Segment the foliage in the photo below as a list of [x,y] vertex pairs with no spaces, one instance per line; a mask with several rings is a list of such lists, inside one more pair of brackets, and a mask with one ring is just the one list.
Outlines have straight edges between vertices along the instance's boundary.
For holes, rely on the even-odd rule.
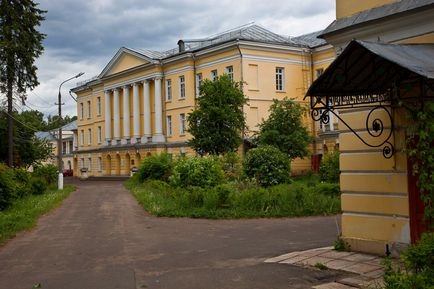
[[34,169],[33,175],[40,178],[44,179],[47,184],[50,185],[54,184],[57,181],[58,177],[58,170],[57,166],[51,164],[47,164],[45,165],[41,165],[34,168]]
[[288,155],[290,159],[307,156],[309,152],[308,149],[311,139],[307,130],[302,123],[302,119],[305,109],[299,104],[285,97],[283,100],[273,100],[273,104],[269,108],[270,115],[268,119],[263,121],[259,126],[259,132],[256,136],[256,142],[260,145],[270,145],[275,146]]
[[349,243],[340,237],[338,237],[335,242],[334,245],[334,250],[339,251],[351,251],[351,247]]
[[167,181],[169,177],[172,173],[173,166],[173,162],[171,156],[164,152],[159,154],[155,154],[145,158],[141,163],[138,172],[136,174],[141,182],[152,179],[155,180],[160,180]]
[[221,165],[224,171],[226,179],[230,181],[234,181],[239,179],[242,173],[242,163],[239,154],[236,152],[228,152],[223,155],[220,158]]
[[9,168],[5,165],[1,163],[0,164],[0,211],[6,208],[12,203],[16,196],[16,187],[14,179],[14,175],[13,170]]
[[19,199],[27,195],[31,194],[31,188],[32,190],[31,183],[31,174],[26,170],[22,168],[15,168],[14,171],[14,179],[16,186],[16,195]]
[[265,186],[269,186],[287,182],[289,181],[290,163],[287,156],[277,148],[273,146],[266,145],[249,150],[245,156],[244,165],[244,171],[247,176],[251,178],[255,178],[258,185]]
[[339,183],[340,172],[339,163],[339,152],[337,151],[332,151],[334,152],[329,152],[324,155],[320,165],[320,172],[321,180],[327,182]]
[[318,183],[308,186],[303,180],[289,184],[284,184],[263,188],[251,183],[230,183],[204,188],[190,186],[186,187],[173,187],[161,181],[148,181],[143,183],[135,182],[132,178],[126,184],[147,212],[158,216],[179,217],[231,218],[276,217],[322,215],[337,214],[340,210],[340,197],[332,195],[325,195],[318,191]]
[[68,185],[61,191],[53,189],[41,195],[29,195],[17,200],[7,209],[3,211],[0,211],[0,244],[15,236],[16,233],[23,230],[29,229],[35,225],[38,218],[60,204],[62,200],[64,200],[74,188]]
[[189,143],[198,153],[217,155],[236,150],[242,142],[242,133],[245,126],[245,119],[243,110],[243,106],[247,103],[247,99],[244,95],[241,89],[242,83],[234,82],[226,75],[218,77],[215,81],[204,80],[200,88],[200,96],[197,101],[197,108],[189,114],[188,119],[189,126],[188,131],[193,136]]
[[421,240],[416,244],[409,247],[407,251],[402,253],[401,258],[405,268],[402,271],[400,267],[393,266],[389,259],[386,263],[386,268],[384,276],[384,288],[387,289],[423,289],[434,288],[434,232],[423,234]]
[[30,182],[31,186],[31,193],[35,195],[39,195],[44,194],[48,187],[48,183],[47,185],[46,179],[39,177],[33,177]]
[[421,198],[425,206],[425,218],[428,220],[434,220],[434,136],[434,102],[426,102],[421,110],[420,108],[412,114],[412,120],[416,127],[416,136],[409,139],[409,145],[408,154],[413,158],[414,162],[413,172],[418,175],[418,180],[417,185],[421,192]]
[[220,163],[217,158],[209,157],[193,157],[179,160],[175,166],[173,170],[173,175],[169,178],[172,185],[176,187],[186,187],[190,186],[205,187],[210,187],[215,186],[223,182],[224,177],[224,173]]
[[339,183],[320,183],[316,185],[316,186],[318,193],[331,196],[339,196],[340,194],[340,187]]

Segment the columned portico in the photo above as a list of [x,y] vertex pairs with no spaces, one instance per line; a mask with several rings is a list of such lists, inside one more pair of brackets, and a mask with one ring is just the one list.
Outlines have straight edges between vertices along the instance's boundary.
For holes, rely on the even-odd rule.
[[157,77],[154,82],[155,86],[154,91],[154,99],[155,121],[155,133],[152,137],[152,141],[155,142],[164,142],[165,140],[162,129],[162,107],[161,86],[161,78]]
[[146,143],[148,142],[148,138],[151,137],[151,118],[150,97],[150,85],[149,80],[145,80],[143,83],[143,91],[144,89],[143,96],[144,94],[143,101],[143,107],[144,115],[143,120],[144,124],[144,135],[142,139],[142,143]]
[[122,144],[126,144],[130,143],[130,115],[129,94],[129,85],[127,85],[123,87],[123,135]]
[[113,123],[114,127],[114,138],[116,142],[117,145],[121,138],[120,127],[120,109],[119,96],[119,92],[118,88],[115,88],[113,94],[114,99],[113,103],[114,119]]
[[110,95],[110,91],[106,90],[105,93],[105,144],[106,146],[110,144],[112,138],[111,133],[111,112]]
[[133,87],[133,136],[132,143],[137,143],[138,139],[140,139],[140,103],[139,88],[139,84],[134,82]]

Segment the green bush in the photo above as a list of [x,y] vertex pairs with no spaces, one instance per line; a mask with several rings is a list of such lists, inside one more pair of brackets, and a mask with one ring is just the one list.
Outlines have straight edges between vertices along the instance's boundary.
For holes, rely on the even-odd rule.
[[324,155],[320,165],[320,174],[321,180],[327,182],[338,183],[339,181],[340,172],[339,165],[339,152],[337,151],[333,151],[335,152],[330,152]]
[[340,187],[339,183],[320,183],[315,186],[315,191],[318,193],[328,196],[339,196],[340,194]]
[[384,276],[384,289],[423,289],[434,288],[434,232],[430,232],[422,235],[421,240],[416,244],[409,247],[407,251],[402,253],[401,258],[404,264],[404,268],[402,271],[400,267],[394,268],[390,260],[386,262],[386,268]]
[[3,210],[12,204],[13,201],[16,197],[16,186],[14,178],[14,171],[5,165],[1,163],[0,164],[0,210]]
[[34,176],[31,180],[30,182],[31,186],[31,191],[33,195],[40,195],[44,194],[48,187],[48,185],[45,179],[40,177]]
[[212,187],[222,183],[224,179],[224,173],[219,161],[217,159],[210,157],[193,157],[179,160],[175,166],[173,170],[173,174],[170,178],[170,182],[173,186],[178,187],[187,187],[191,186],[200,187]]
[[33,176],[43,178],[48,185],[51,185],[57,182],[58,176],[58,170],[57,166],[50,164],[46,164],[48,165],[43,165],[35,167],[33,174]]
[[155,154],[145,158],[141,163],[139,169],[137,173],[139,181],[142,182],[146,180],[158,180],[167,181],[172,172],[173,162],[171,156],[164,152],[159,154]]
[[244,172],[248,177],[256,179],[257,184],[265,187],[289,182],[290,164],[288,157],[277,148],[272,146],[265,145],[249,150],[245,156],[244,167]]
[[31,186],[30,182],[31,178],[31,173],[29,173],[26,169],[22,168],[18,168],[14,169],[14,179],[16,186],[16,194],[18,198],[21,198],[27,195],[31,194]]
[[232,181],[239,180],[241,176],[242,172],[242,165],[240,157],[238,153],[234,152],[227,152],[227,153],[223,155],[220,159],[221,165],[224,171],[226,179],[229,181]]

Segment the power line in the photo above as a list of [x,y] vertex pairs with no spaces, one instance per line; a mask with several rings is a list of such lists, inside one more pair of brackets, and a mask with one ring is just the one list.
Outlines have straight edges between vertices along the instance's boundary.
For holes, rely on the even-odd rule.
[[9,112],[3,110],[3,112],[10,116],[13,119],[17,122],[30,129],[34,131],[34,132],[38,132],[41,130],[38,130],[33,127],[32,127],[17,119],[12,115],[8,113]]

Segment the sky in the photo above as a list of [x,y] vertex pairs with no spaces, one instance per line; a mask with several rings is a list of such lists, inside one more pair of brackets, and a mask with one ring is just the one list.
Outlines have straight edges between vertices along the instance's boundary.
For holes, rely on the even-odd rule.
[[88,79],[99,74],[121,46],[162,51],[177,47],[177,40],[184,38],[204,38],[243,25],[253,22],[275,33],[287,36],[296,36],[324,29],[335,19],[335,0],[288,0],[284,1],[270,0],[222,0],[216,1],[198,0],[83,0],[37,0],[39,8],[47,11],[45,20],[38,30],[47,35],[43,43],[45,50],[42,56],[36,61],[40,85],[32,91],[28,92],[27,107],[39,110],[46,115],[57,115],[57,96],[60,83],[80,72],[85,72],[83,76],[64,84],[62,90],[63,114],[76,115],[76,104],[67,92],[80,81]]

